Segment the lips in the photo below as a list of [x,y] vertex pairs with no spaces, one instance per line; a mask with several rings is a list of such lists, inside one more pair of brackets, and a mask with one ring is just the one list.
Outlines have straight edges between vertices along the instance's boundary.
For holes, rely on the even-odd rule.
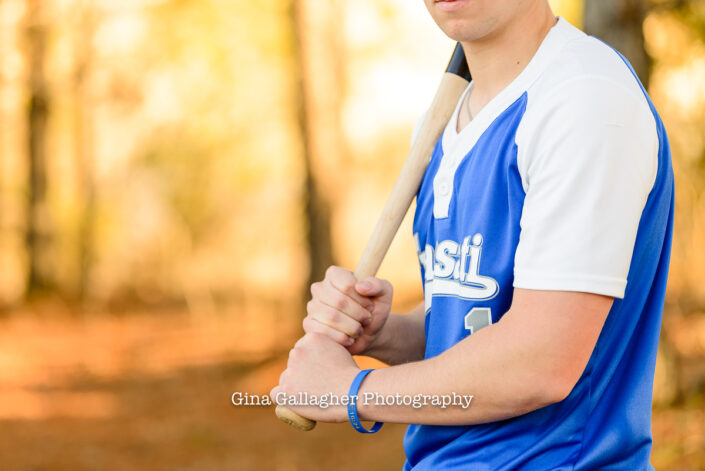
[[458,10],[464,7],[470,0],[436,0],[435,5],[440,9],[446,11],[453,11]]

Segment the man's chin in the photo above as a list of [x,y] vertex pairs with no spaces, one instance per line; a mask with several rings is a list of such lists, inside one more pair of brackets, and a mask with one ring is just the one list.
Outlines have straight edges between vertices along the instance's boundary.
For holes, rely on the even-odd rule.
[[488,38],[495,33],[498,21],[493,21],[489,19],[479,20],[468,18],[439,18],[435,21],[442,31],[452,40],[464,43],[478,41]]
[[455,20],[446,22],[442,25],[439,25],[444,34],[454,41],[461,42],[470,42],[479,40],[486,36],[488,32],[472,24],[467,20]]

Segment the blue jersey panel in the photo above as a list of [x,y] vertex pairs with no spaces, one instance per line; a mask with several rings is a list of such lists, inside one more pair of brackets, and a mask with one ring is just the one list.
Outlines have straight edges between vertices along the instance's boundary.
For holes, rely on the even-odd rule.
[[[662,122],[649,99],[657,125],[659,141],[658,169],[654,185],[641,216],[624,298],[615,300],[587,367],[570,395],[563,401],[512,419],[474,426],[409,426],[404,442],[407,459],[404,470],[595,470],[648,470],[651,447],[650,417],[654,369],[668,270],[673,216],[674,184],[669,145]],[[525,195],[517,164],[516,131],[527,107],[526,92],[502,113],[485,131],[458,167],[452,188],[453,194],[447,218],[434,219],[433,182],[443,156],[442,138],[437,144],[418,194],[413,229],[418,248],[427,307],[426,326],[426,358],[438,355],[475,331],[499,320],[512,302],[514,257],[519,240],[521,214]]]
[[442,156],[440,140],[431,159],[430,167],[421,185],[417,200],[414,235],[421,252],[420,257],[426,296],[429,294],[431,276],[435,278],[436,291],[432,293],[433,307],[426,316],[426,357],[432,357],[444,351],[475,330],[496,321],[509,309],[512,298],[514,255],[519,240],[520,222],[524,193],[517,165],[517,150],[513,136],[525,110],[526,100],[525,93],[501,114],[485,132],[459,165],[453,185],[453,197],[449,209],[449,218],[434,219],[432,182]]

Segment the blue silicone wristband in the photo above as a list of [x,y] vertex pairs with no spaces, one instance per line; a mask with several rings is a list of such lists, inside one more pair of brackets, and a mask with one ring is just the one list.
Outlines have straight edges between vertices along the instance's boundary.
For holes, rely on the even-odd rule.
[[367,369],[359,372],[354,379],[348,392],[349,400],[347,409],[349,420],[354,429],[360,433],[376,433],[382,426],[384,422],[377,422],[368,430],[363,427],[360,422],[357,411],[357,394],[360,386],[364,378],[373,370],[371,369]]

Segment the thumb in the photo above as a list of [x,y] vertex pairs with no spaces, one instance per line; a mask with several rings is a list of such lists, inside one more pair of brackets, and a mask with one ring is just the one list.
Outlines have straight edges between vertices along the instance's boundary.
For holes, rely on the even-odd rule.
[[385,285],[383,281],[377,278],[369,277],[364,279],[357,282],[355,286],[356,291],[360,294],[364,296],[371,297],[375,297],[384,294],[385,289]]

